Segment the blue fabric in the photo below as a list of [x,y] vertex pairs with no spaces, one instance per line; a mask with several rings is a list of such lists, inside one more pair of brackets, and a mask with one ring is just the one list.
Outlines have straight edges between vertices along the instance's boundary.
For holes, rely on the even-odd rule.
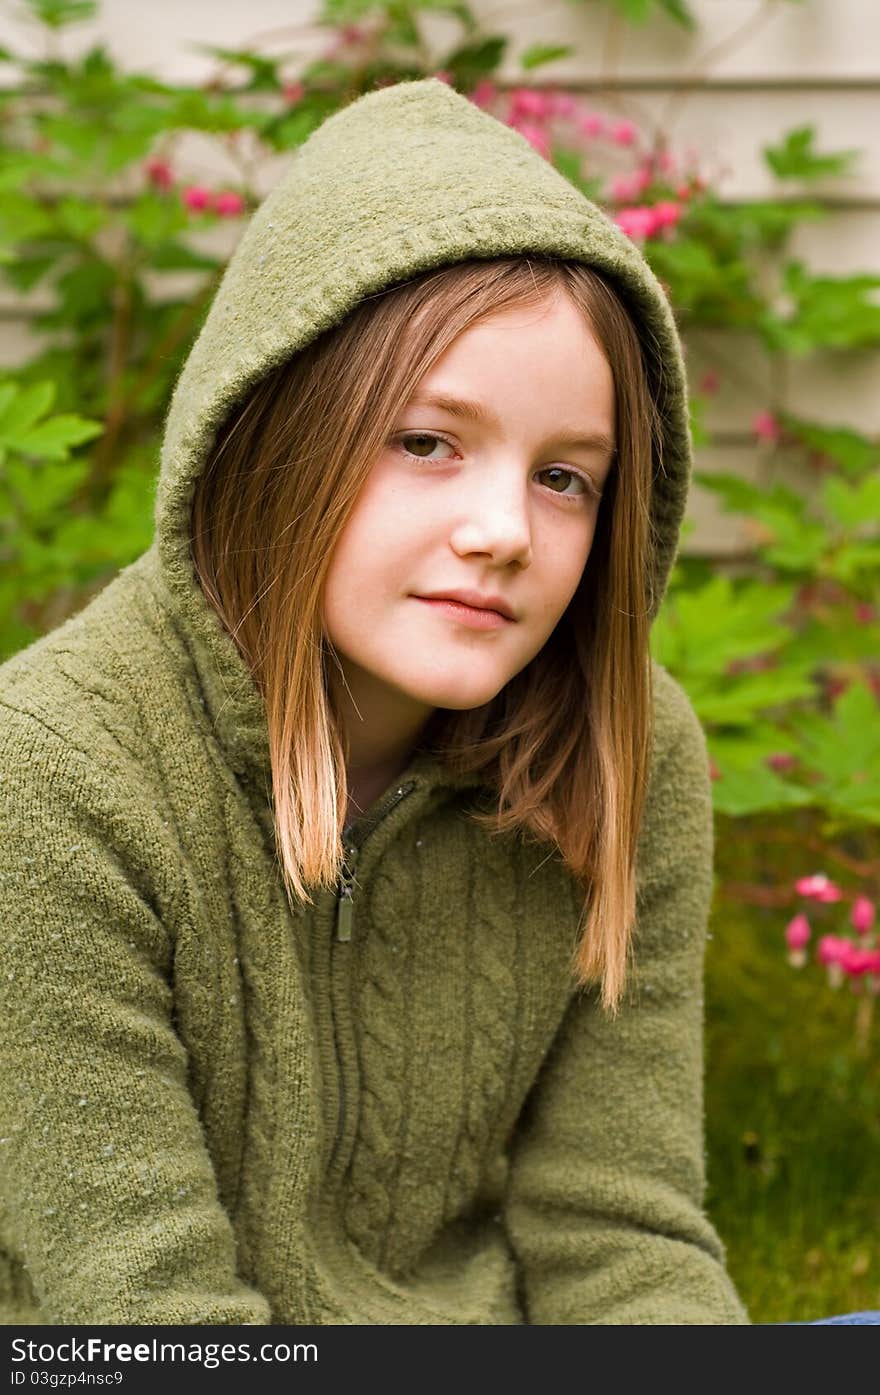
[[866,1310],[817,1320],[803,1325],[880,1325],[880,1311],[874,1310]]

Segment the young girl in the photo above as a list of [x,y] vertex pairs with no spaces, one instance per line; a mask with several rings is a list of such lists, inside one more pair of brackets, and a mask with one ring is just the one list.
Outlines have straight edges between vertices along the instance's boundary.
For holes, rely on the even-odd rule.
[[4,1321],[58,1324],[733,1324],[747,1322],[704,1208],[701,963],[712,887],[712,806],[705,739],[682,688],[649,655],[649,636],[677,549],[692,464],[680,343],[664,293],[631,241],[515,133],[437,80],[375,90],[336,114],[308,139],[243,236],[177,386],[166,425],[152,547],[75,616],[0,669],[0,869],[5,951],[0,981],[0,1238]]

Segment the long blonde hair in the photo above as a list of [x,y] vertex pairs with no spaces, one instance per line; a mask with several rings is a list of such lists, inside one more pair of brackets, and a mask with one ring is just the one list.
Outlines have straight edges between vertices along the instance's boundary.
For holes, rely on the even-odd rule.
[[460,334],[485,317],[510,307],[538,306],[564,291],[578,308],[609,362],[614,379],[617,452],[603,490],[592,548],[576,593],[543,649],[486,705],[467,711],[438,709],[429,724],[433,751],[456,772],[476,772],[495,797],[495,812],[469,812],[473,822],[496,836],[514,829],[533,840],[553,843],[584,894],[584,910],[571,966],[578,987],[601,981],[603,1005],[616,1012],[624,986],[635,914],[637,845],[653,745],[649,594],[652,476],[661,466],[661,425],[637,331],[624,305],[602,276],[580,262],[533,255],[470,260],[420,274],[361,300],[350,314],[264,378],[224,424],[194,491],[190,547],[199,584],[250,667],[266,706],[278,859],[288,896],[312,904],[307,887],[333,888],[343,867],[342,833],[347,805],[346,744],[328,687],[321,597],[331,554],[372,466],[418,382]]

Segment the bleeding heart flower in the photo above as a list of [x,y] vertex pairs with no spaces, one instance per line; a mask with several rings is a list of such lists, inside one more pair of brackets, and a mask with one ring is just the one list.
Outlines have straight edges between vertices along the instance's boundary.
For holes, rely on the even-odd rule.
[[616,144],[623,146],[632,146],[636,141],[638,133],[637,127],[631,121],[623,120],[613,125],[610,132],[611,138]]
[[875,916],[875,904],[864,895],[859,895],[854,902],[850,918],[851,923],[860,935],[868,932],[874,924]]
[[244,198],[235,191],[225,191],[214,195],[214,208],[218,215],[224,217],[236,217],[244,212],[246,206]]
[[184,188],[182,198],[184,204],[190,211],[203,211],[211,206],[213,196],[211,191],[206,187],[197,185]]
[[752,423],[752,429],[757,439],[769,442],[777,442],[781,435],[781,429],[776,419],[770,412],[762,411],[755,416]]
[[790,963],[795,967],[803,967],[806,962],[806,955],[805,948],[811,938],[811,928],[807,919],[802,913],[792,919],[786,927],[784,934],[789,951],[788,958]]
[[843,893],[825,874],[819,873],[798,880],[795,884],[795,890],[799,895],[822,902],[836,902],[843,899]]
[[173,184],[174,180],[171,166],[165,161],[158,158],[152,158],[147,160],[144,166],[145,173],[152,184],[158,188],[170,188]]
[[494,100],[498,94],[498,88],[490,79],[484,78],[477,83],[470,94],[470,100],[481,109],[488,107]]

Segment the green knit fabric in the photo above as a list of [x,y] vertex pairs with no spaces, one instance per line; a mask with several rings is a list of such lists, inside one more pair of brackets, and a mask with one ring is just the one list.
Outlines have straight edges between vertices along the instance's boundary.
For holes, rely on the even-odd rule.
[[165,432],[153,545],[74,617],[0,667],[0,1318],[7,1323],[130,1324],[722,1324],[747,1322],[703,1207],[702,960],[712,884],[713,814],[705,739],[683,689],[656,663],[655,748],[639,853],[636,967],[623,1011],[611,1022],[569,979],[580,902],[573,881],[547,847],[481,833],[462,816],[481,790],[422,753],[347,834],[358,858],[352,939],[337,937],[337,893],[317,893],[314,906],[290,909],[275,860],[265,712],[246,666],[197,586],[188,555],[188,517],[193,485],[224,417],[266,372],[344,316],[363,295],[428,268],[469,257],[533,251],[577,258],[611,274],[638,323],[666,432],[651,499],[656,538],[651,580],[656,615],[675,554],[691,471],[683,365],[674,323],[662,291],[632,243],[514,132],[435,79],[380,89],[350,104],[312,135],[247,227],[174,393]]

